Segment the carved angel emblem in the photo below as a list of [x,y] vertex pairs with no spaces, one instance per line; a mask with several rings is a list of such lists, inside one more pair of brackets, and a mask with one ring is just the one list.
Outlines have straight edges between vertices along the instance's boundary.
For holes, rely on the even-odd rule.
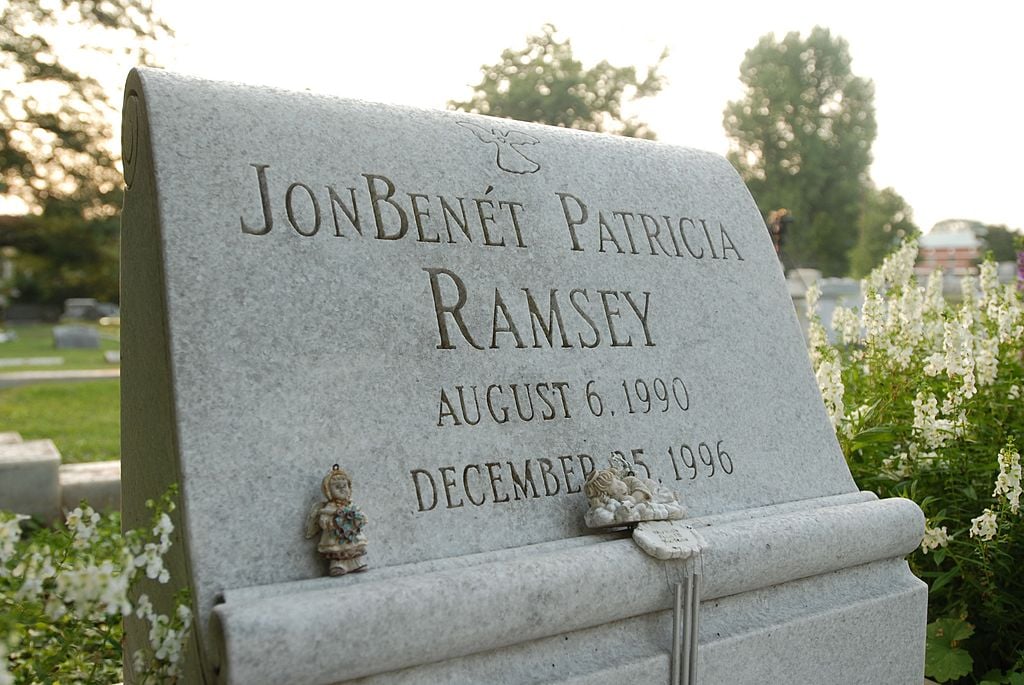
[[504,171],[516,174],[529,174],[540,170],[540,165],[528,157],[520,148],[521,146],[538,144],[539,140],[531,135],[516,130],[500,128],[496,126],[486,127],[466,121],[458,121],[459,125],[474,133],[481,142],[494,145],[496,149],[496,165]]

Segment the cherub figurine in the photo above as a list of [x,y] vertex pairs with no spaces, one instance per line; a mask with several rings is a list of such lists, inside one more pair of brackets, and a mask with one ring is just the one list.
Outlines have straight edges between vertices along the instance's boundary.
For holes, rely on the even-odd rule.
[[589,508],[585,516],[586,525],[592,528],[623,525],[642,521],[683,519],[686,513],[686,507],[679,503],[677,494],[656,481],[637,477],[623,459],[613,459],[608,468],[591,472],[585,482],[584,491],[589,501]]
[[368,521],[360,509],[351,503],[351,477],[336,463],[322,481],[322,491],[326,501],[315,504],[307,517],[305,538],[312,538],[319,527],[321,535],[317,548],[320,553],[330,561],[329,574],[335,576],[363,570],[366,566],[365,556],[367,540],[362,530]]

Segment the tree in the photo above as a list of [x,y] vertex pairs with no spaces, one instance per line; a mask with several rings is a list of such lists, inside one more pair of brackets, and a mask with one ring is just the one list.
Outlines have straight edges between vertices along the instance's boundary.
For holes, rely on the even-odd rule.
[[8,0],[0,13],[0,70],[6,83],[0,94],[0,195],[22,199],[30,214],[8,217],[0,225],[0,247],[16,268],[13,282],[2,285],[20,301],[57,304],[66,297],[88,295],[116,301],[118,283],[118,225],[116,214],[121,204],[122,184],[109,121],[116,108],[96,77],[83,71],[78,65],[105,65],[123,74],[129,66],[149,62],[148,45],[170,33],[169,27],[154,17],[149,0]]
[[773,34],[765,35],[745,56],[739,72],[747,93],[739,100],[728,103],[724,115],[724,127],[731,140],[730,161],[736,166],[764,214],[781,207],[787,208],[794,220],[783,248],[783,262],[788,266],[818,267],[827,275],[844,275],[848,270],[850,252],[858,238],[857,226],[869,181],[868,172],[876,129],[872,82],[852,74],[848,43],[825,28],[815,27],[805,39],[794,31],[778,42]]
[[900,246],[904,240],[919,234],[919,230],[912,220],[912,211],[903,198],[891,188],[880,190],[870,186],[866,191],[861,213],[857,225],[857,241],[850,253],[850,275],[856,278],[864,277],[883,261],[886,256]]
[[570,40],[558,41],[554,25],[546,24],[539,35],[528,36],[526,47],[518,51],[505,49],[498,64],[481,66],[483,78],[473,89],[473,96],[467,101],[449,101],[449,108],[468,112],[598,132],[606,132],[635,137],[654,139],[655,135],[644,123],[623,114],[623,101],[653,96],[661,90],[666,80],[658,72],[668,53],[664,51],[656,64],[648,68],[644,79],[639,81],[635,67],[616,67],[604,61],[586,70],[574,57]]
[[47,4],[38,0],[8,0],[0,18],[0,68],[14,84],[0,93],[0,194],[21,198],[34,212],[58,207],[62,210],[109,215],[119,207],[121,181],[111,147],[110,118],[115,109],[99,82],[76,67],[82,60],[81,48],[67,46],[69,33],[88,30],[92,46],[83,49],[90,54],[111,55],[116,49],[131,64],[147,61],[146,43],[171,33],[165,24],[154,18],[150,0],[61,0]]
[[0,16],[0,70],[9,84],[0,93],[0,194],[21,198],[33,212],[111,216],[120,205],[121,180],[111,146],[110,114],[115,110],[98,80],[82,72],[76,64],[84,62],[79,45],[85,30],[92,45],[83,51],[110,59],[116,50],[124,61],[133,65],[148,60],[147,44],[171,33],[167,25],[153,17],[150,0],[7,0]]
[[115,217],[100,217],[86,220],[76,216],[47,214],[42,216],[4,217],[0,225],[0,243],[16,254],[14,275],[10,282],[0,282],[0,295],[8,295],[17,301],[59,305],[66,299],[86,295],[104,301],[118,302],[119,274],[119,219]]
[[1015,246],[1015,241],[1021,239],[1022,234],[1003,225],[988,225],[983,228],[984,234],[982,239],[986,249],[992,252],[994,260],[998,262],[1017,261],[1017,250]]

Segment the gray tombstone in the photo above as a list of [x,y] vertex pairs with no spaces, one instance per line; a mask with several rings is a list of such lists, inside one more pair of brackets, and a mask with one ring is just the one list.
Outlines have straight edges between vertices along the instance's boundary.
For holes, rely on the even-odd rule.
[[96,319],[95,313],[98,302],[95,298],[69,298],[64,301],[64,310],[62,315],[63,319],[76,320]]
[[100,335],[96,329],[88,326],[68,325],[62,325],[53,327],[53,334],[55,349],[96,349],[100,347]]
[[[126,192],[122,237],[122,482],[125,525],[146,523],[145,502],[176,482],[182,487],[171,586],[146,588],[164,610],[176,587],[189,586],[197,617],[186,682],[263,683],[402,682],[668,682],[675,589],[685,564],[701,563],[696,673],[701,683],[913,683],[922,677],[926,591],[901,558],[920,542],[924,519],[915,504],[857,491],[827,419],[778,262],[756,207],[733,168],[719,156],[660,144],[448,112],[431,112],[194,79],[154,70],[138,70],[127,81],[123,128]],[[623,534],[594,533],[583,526],[585,475],[617,455],[679,492],[702,543],[699,559],[654,559]],[[332,579],[303,528],[324,476],[336,462],[352,476],[354,501],[368,517],[368,570]],[[127,621],[128,652],[147,643],[143,625]]]

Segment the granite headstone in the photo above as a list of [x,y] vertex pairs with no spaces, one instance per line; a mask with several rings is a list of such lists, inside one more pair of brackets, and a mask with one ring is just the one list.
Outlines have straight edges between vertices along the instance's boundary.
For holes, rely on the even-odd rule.
[[[704,544],[699,669],[703,683],[813,682],[848,683],[909,683],[923,672],[924,590],[900,557],[919,543],[924,521],[914,504],[857,492],[824,411],[777,259],[756,206],[732,167],[717,155],[653,143],[448,112],[433,112],[200,80],[143,68],[127,79],[123,128],[126,192],[122,237],[122,483],[126,526],[146,521],[145,500],[179,482],[182,496],[171,577],[192,590],[197,622],[188,682],[272,683],[377,682],[621,682],[625,677],[667,682],[673,575],[693,560],[656,560],[622,534],[593,534],[584,527],[583,477],[616,455],[678,491]],[[324,473],[336,462],[353,476],[353,499],[368,516],[368,571],[323,579],[324,564],[301,530]],[[129,650],[146,642],[139,625],[128,622]]]
[[74,325],[60,325],[53,328],[52,332],[56,349],[96,349],[100,347],[100,335],[96,329],[88,326]]

